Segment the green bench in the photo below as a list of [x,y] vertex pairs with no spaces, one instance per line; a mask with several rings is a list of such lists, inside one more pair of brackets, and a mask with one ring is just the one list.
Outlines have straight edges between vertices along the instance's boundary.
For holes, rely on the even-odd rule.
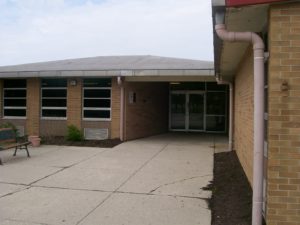
[[[17,139],[16,135],[13,129],[11,128],[1,128],[0,131],[0,151],[10,149],[15,149],[13,156],[16,156],[17,151],[20,150],[26,150],[28,158],[30,155],[27,146],[32,143],[28,141],[26,142],[18,142]],[[0,165],[2,165],[2,161],[0,157]]]

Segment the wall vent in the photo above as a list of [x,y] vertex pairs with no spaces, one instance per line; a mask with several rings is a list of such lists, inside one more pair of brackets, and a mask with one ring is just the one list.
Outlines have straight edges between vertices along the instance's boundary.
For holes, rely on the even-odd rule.
[[86,140],[103,140],[108,139],[108,129],[102,129],[88,128],[84,128],[84,136]]

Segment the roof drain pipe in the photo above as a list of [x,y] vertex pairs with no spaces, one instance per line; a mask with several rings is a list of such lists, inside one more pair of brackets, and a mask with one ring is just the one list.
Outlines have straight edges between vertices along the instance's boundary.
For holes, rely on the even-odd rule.
[[245,42],[251,42],[253,46],[254,54],[254,135],[253,170],[253,182],[252,221],[252,225],[262,225],[262,218],[263,196],[263,164],[264,132],[264,45],[263,41],[256,33],[250,32],[228,32],[224,24],[224,13],[220,13],[216,12],[216,24],[215,29],[217,34],[222,40],[232,42],[242,41]]
[[117,82],[120,87],[120,140],[123,141],[124,141],[124,82],[121,76],[118,76],[117,81]]
[[223,80],[219,78],[219,76],[216,77],[217,84],[222,85],[229,85],[229,139],[228,137],[229,141],[228,146],[229,151],[232,151],[233,149],[233,86],[232,82],[226,81]]

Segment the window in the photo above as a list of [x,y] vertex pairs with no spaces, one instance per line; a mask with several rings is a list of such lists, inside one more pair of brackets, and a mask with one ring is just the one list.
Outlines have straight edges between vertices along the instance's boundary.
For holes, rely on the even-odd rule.
[[8,80],[4,80],[3,97],[3,113],[4,117],[26,117],[26,80],[24,79],[12,79]]
[[109,78],[104,78],[100,79],[84,79],[83,96],[83,118],[85,119],[98,120],[110,120],[111,116],[111,79]]
[[67,79],[43,79],[42,82],[42,90],[41,88],[42,96],[41,102],[42,108],[41,107],[42,114],[42,118],[62,118],[62,119],[66,118],[67,102]]

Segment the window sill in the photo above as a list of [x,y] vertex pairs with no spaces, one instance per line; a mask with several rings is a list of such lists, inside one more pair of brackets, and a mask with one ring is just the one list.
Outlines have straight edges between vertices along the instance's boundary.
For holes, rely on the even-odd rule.
[[66,117],[60,118],[62,117],[41,117],[41,120],[57,120],[64,121],[68,119]]
[[96,119],[90,118],[84,118],[81,120],[86,121],[101,122],[111,122],[111,118],[106,119],[102,119],[94,118]]
[[4,119],[20,119],[25,120],[28,118],[26,117],[19,117],[15,116],[17,117],[11,116],[5,116],[1,118]]

